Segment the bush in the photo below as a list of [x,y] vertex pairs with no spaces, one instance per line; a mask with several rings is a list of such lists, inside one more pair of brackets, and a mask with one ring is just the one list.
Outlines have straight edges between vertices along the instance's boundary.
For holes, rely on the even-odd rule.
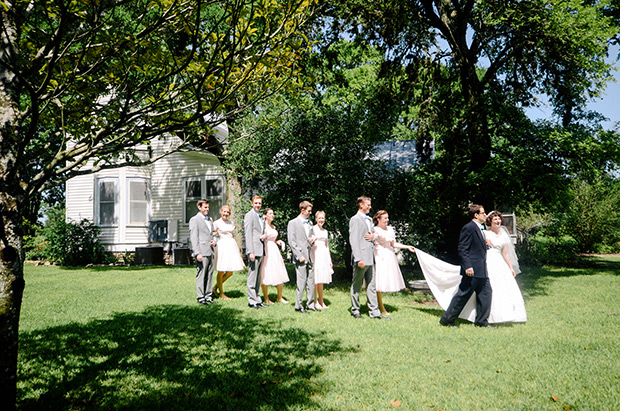
[[575,262],[578,256],[578,242],[572,237],[568,235],[553,237],[544,235],[540,232],[530,238],[530,249],[535,260],[542,264],[569,264]]
[[63,266],[81,266],[89,264],[98,264],[110,262],[111,257],[100,242],[98,236],[100,229],[88,220],[83,220],[79,223],[65,222],[65,212],[64,208],[49,209],[47,222],[38,235],[28,240],[34,243],[26,255],[30,258],[38,257]]

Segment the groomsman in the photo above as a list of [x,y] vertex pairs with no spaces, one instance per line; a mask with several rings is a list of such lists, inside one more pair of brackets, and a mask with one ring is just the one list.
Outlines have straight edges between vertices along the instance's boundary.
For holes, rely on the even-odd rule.
[[[288,222],[287,233],[288,243],[292,252],[293,261],[295,265],[297,281],[297,289],[295,305],[295,311],[302,313],[307,313],[307,310],[315,311],[315,298],[314,293],[315,287],[310,250],[311,246],[315,239],[312,234],[312,225],[309,219],[313,207],[311,203],[307,201],[303,201],[299,204],[300,212],[299,216],[293,219]],[[307,301],[305,310],[302,304],[303,294],[305,288],[306,289]]]
[[244,243],[248,266],[247,287],[248,305],[250,308],[259,309],[264,307],[260,295],[260,269],[264,253],[264,235],[263,237],[265,223],[261,212],[262,204],[262,199],[259,195],[252,198],[252,209],[244,216]]
[[455,322],[472,294],[476,292],[476,317],[475,326],[495,328],[487,323],[491,308],[492,290],[488,276],[486,263],[487,245],[483,231],[486,214],[483,206],[472,203],[469,208],[469,216],[472,220],[463,226],[460,233],[458,248],[458,252],[461,262],[461,268],[460,273],[462,277],[458,290],[440,320],[440,325],[451,327],[458,327]]
[[192,249],[192,254],[195,258],[197,267],[196,284],[197,299],[200,304],[207,305],[215,302],[212,298],[212,284],[214,268],[214,257],[213,248],[215,245],[215,241],[213,237],[213,220],[208,216],[209,208],[209,201],[202,199],[197,202],[198,213],[189,220],[190,237]]
[[354,318],[361,318],[359,295],[364,280],[366,280],[366,285],[367,303],[369,310],[369,316],[372,318],[391,320],[387,317],[382,317],[378,308],[374,264],[374,242],[375,236],[373,232],[373,226],[372,219],[368,214],[371,208],[371,198],[364,196],[360,196],[357,200],[358,213],[350,218],[349,229],[349,239],[352,251],[353,279],[350,293],[352,306],[351,313]]

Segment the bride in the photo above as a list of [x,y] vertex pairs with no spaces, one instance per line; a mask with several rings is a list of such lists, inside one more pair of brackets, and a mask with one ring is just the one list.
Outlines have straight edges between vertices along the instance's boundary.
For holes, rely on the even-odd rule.
[[[527,318],[523,298],[515,278],[520,271],[516,254],[506,227],[502,225],[502,214],[497,211],[492,211],[487,217],[486,224],[490,229],[484,231],[487,242],[491,247],[487,252],[487,268],[490,285],[493,290],[489,323],[525,322]],[[429,287],[441,307],[446,310],[461,281],[460,267],[440,260],[416,248],[416,254]],[[476,309],[475,296],[471,296],[459,317],[474,322],[476,315]]]

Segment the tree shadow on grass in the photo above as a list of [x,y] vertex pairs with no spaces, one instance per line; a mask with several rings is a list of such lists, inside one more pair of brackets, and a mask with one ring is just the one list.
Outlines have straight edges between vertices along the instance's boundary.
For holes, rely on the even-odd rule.
[[330,355],[357,351],[323,335],[311,335],[302,329],[283,326],[282,322],[263,318],[255,319],[242,316],[238,310],[213,305],[208,307],[156,306],[139,313],[120,313],[109,319],[92,321],[85,324],[71,324],[20,335],[19,380],[19,410],[97,409],[132,410],[240,409],[318,407],[312,398],[314,394],[329,389],[313,378],[322,371],[316,360]]

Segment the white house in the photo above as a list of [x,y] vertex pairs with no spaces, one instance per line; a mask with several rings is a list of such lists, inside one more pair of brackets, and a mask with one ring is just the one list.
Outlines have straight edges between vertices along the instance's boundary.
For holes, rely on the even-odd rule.
[[[201,197],[210,201],[210,215],[215,219],[219,218],[219,210],[226,200],[224,172],[216,156],[202,148],[197,150],[172,153],[147,166],[111,169],[72,178],[66,184],[66,220],[80,221],[86,218],[101,228],[100,239],[108,251],[116,252],[133,251],[138,247],[167,244],[189,244],[189,220],[197,211],[196,203]],[[176,136],[152,141],[151,149],[154,155],[161,153],[172,144],[179,144]],[[228,130],[225,124],[218,127],[218,139],[227,138]]]

